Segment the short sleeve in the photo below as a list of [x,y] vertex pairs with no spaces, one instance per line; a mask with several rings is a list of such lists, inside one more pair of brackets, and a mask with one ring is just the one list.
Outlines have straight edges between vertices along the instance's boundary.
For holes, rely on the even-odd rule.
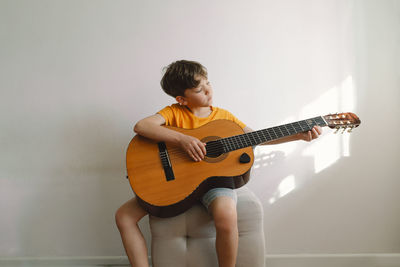
[[167,106],[161,110],[156,113],[159,114],[165,119],[166,123],[165,123],[167,126],[172,124],[174,118],[174,114],[172,109],[171,106]]

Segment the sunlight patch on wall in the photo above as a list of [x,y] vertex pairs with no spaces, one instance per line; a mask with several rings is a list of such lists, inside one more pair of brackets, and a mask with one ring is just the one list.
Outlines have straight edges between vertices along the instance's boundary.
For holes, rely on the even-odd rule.
[[[355,88],[354,81],[353,82],[352,76],[348,76],[344,81],[342,84],[341,89],[341,95],[339,103],[342,112],[347,112],[354,111],[356,106]],[[342,156],[345,157],[349,157],[350,155],[350,134],[344,134],[343,133],[341,142],[342,144]]]
[[[337,134],[333,134],[336,130],[324,127],[322,136],[315,140],[309,143],[299,142],[290,142],[278,145],[260,146],[255,149],[255,161],[253,167],[256,169],[275,165],[286,160],[290,156],[294,154],[294,157],[306,156],[314,162],[314,172],[318,173],[331,166],[341,158],[350,156],[350,134],[340,130]],[[326,91],[321,95],[302,109],[299,116],[287,118],[277,126],[288,123],[313,117],[337,113],[354,111],[356,105],[355,100],[355,87],[352,77],[348,76],[338,85]],[[304,177],[296,177],[292,173],[281,180],[278,176],[277,186],[267,198],[269,203],[272,204],[302,186],[305,181]]]
[[302,155],[306,156],[310,156],[314,157],[314,165],[315,173],[318,173],[335,163],[341,156],[341,146],[340,141],[341,136],[337,135],[330,134],[326,134],[318,139],[318,142],[312,143],[303,151]]
[[292,191],[296,188],[295,178],[294,175],[290,175],[288,176],[282,180],[278,187],[277,191],[275,192],[274,196],[269,199],[269,203],[272,204],[278,199],[279,199],[283,197]]
[[[318,173],[333,164],[342,157],[346,157],[350,156],[350,151],[349,147],[350,141],[350,136],[348,133],[340,134],[344,131],[340,130],[338,134],[333,134],[332,130],[324,129],[326,133],[304,150],[303,155],[314,157],[315,173]],[[351,76],[348,76],[338,87],[334,87],[322,95],[317,99],[305,107],[302,111],[302,116],[306,117],[309,116],[315,116],[316,111],[321,112],[325,115],[333,113],[348,112],[354,110],[355,106],[355,89],[353,80]]]

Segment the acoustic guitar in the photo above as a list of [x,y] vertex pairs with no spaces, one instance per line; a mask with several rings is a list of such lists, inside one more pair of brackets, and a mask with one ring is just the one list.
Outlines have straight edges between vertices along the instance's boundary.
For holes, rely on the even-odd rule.
[[249,172],[254,161],[253,147],[259,144],[310,130],[317,125],[322,127],[327,126],[337,130],[350,131],[359,126],[361,121],[354,113],[341,113],[317,117],[248,133],[244,133],[242,128],[234,122],[227,120],[216,120],[198,128],[190,130],[167,126],[165,127],[197,138],[206,144],[206,155],[203,161],[197,162],[193,161],[180,147],[164,142],[156,142],[139,135],[134,136],[128,147],[126,160],[129,182],[140,204],[149,214],[159,217],[170,217],[175,216],[187,210],[209,189],[217,187],[237,188],[247,183],[249,176]]

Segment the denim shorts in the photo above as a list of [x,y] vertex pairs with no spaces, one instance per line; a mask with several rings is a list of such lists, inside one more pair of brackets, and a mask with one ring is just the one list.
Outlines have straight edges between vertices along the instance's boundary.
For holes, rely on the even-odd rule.
[[232,198],[237,204],[237,196],[236,192],[232,189],[228,188],[214,188],[210,190],[205,194],[203,196],[201,199],[202,204],[207,208],[207,211],[209,209],[209,205],[218,197],[222,196],[226,196]]

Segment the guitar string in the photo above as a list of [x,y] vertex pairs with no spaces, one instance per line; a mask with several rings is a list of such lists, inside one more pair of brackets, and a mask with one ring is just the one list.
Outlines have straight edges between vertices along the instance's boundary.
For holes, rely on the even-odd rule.
[[[168,154],[171,156],[173,156],[178,159],[181,158],[185,158],[189,157],[190,158],[189,154],[187,153],[183,150],[180,148],[176,147],[174,148],[168,149]],[[206,145],[208,146],[207,153],[210,154],[222,154],[224,153],[223,148],[223,146],[221,146],[221,143],[213,143]]]
[[[249,133],[254,135],[247,135],[247,134],[223,138],[207,143],[206,146],[208,148],[207,151],[212,152],[219,152],[218,149],[225,144],[220,143],[224,141],[229,142],[225,146],[233,147],[237,149],[244,148],[241,146],[246,146],[244,147],[255,145],[263,142],[281,138],[282,137],[295,134],[299,132],[304,131],[304,128],[297,127],[296,131],[293,134],[290,130],[286,129],[287,134],[284,134],[282,130],[280,130],[282,134],[276,134],[276,130],[272,130],[268,129],[264,130],[256,131]],[[168,151],[181,151],[185,153],[181,148],[178,147],[168,148]],[[259,134],[263,134],[263,138],[259,138]],[[268,134],[269,139],[265,137],[265,134]],[[260,140],[262,141],[257,141],[257,139]],[[221,142],[216,142],[220,140]],[[212,150],[216,148],[217,150]]]
[[[221,150],[221,145],[224,146],[223,141],[229,142],[224,147],[234,148],[232,150],[240,149],[246,147],[250,146],[255,145],[263,142],[265,138],[265,134],[267,134],[271,140],[280,138],[289,135],[284,133],[280,128],[281,134],[276,134],[276,130],[272,129],[268,129],[259,131],[251,132],[256,134],[258,136],[247,135],[241,135],[219,139],[217,139],[222,142],[211,143],[212,141],[207,145],[207,152],[211,154],[218,153],[224,153]],[[176,155],[180,152],[184,155],[188,154],[180,148],[178,147],[168,149],[169,153]],[[298,127],[294,127],[297,133],[305,129]],[[258,135],[260,133],[263,135],[264,139],[260,138]],[[296,133],[291,133],[287,128],[286,131],[290,135]],[[257,138],[263,141],[256,141]],[[277,136],[274,138],[272,136],[272,135]],[[244,138],[247,137],[247,140]]]
[[[281,138],[282,137],[310,130],[314,125],[319,125],[314,121],[311,125],[306,120],[288,124],[274,127],[266,129],[243,134],[219,139],[214,141],[210,141],[207,145],[207,150],[206,148],[208,154],[224,154],[224,147],[229,149],[227,152],[235,150],[254,145],[258,143],[262,143],[265,138],[268,141]],[[178,147],[168,149],[168,153],[176,158],[183,156],[183,158],[190,157],[187,152]],[[288,125],[295,130],[292,134],[292,130],[288,129]],[[259,134],[261,134],[264,139],[260,138]],[[262,140],[261,142],[256,139]],[[269,138],[266,138],[267,134]],[[220,140],[221,142],[215,142]],[[221,149],[221,144],[222,146],[222,152]],[[226,141],[225,144],[223,142]]]
[[[185,151],[179,148],[173,148],[168,150],[168,154],[176,156],[178,155],[182,155],[189,156]],[[221,149],[217,146],[213,146],[215,147],[210,147],[206,150],[208,154],[213,154],[224,153],[222,149]]]

